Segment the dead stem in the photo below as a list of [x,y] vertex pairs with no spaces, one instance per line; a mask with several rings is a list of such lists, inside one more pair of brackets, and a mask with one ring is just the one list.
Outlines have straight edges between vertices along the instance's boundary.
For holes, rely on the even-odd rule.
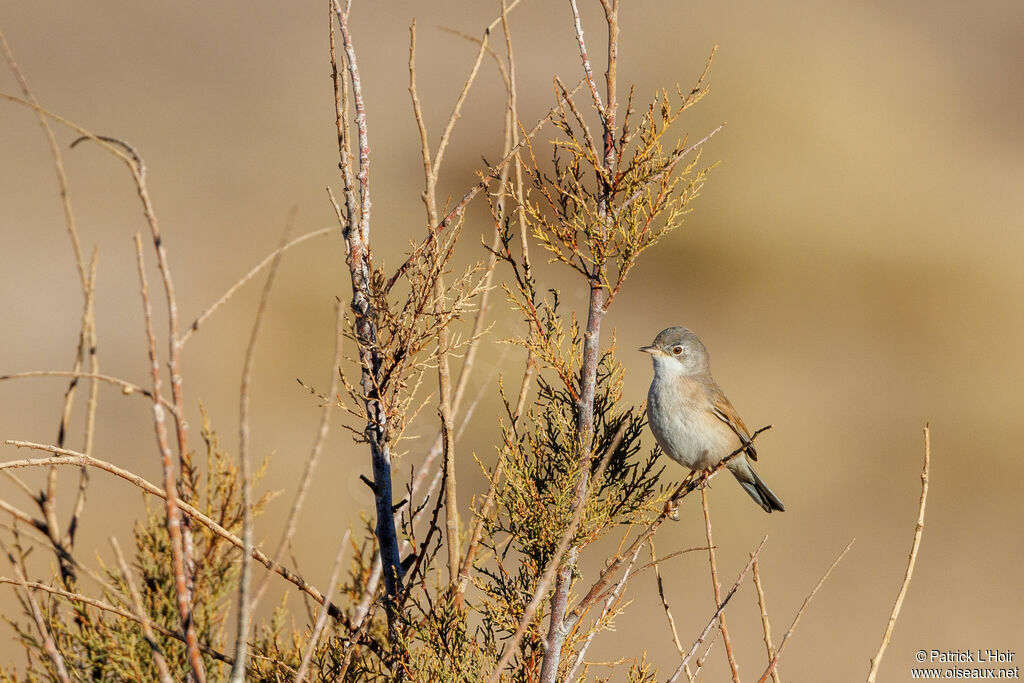
[[806,598],[797,613],[790,627],[785,634],[780,644],[777,652],[770,662],[768,667],[759,679],[759,683],[764,683],[775,668],[779,660],[790,637],[794,631],[803,613],[817,592],[821,587],[835,568],[847,553],[854,543],[853,538],[851,540],[826,571],[814,588]]
[[[701,487],[701,499],[708,545],[710,569],[716,605],[720,607],[722,603],[717,570],[717,565],[712,534],[712,528],[707,497],[707,485]],[[738,665],[734,656],[723,610],[719,617],[719,628],[721,632],[729,665],[734,683],[739,683]]]
[[930,427],[926,424],[923,431],[925,444],[924,462],[921,476],[922,488],[916,525],[907,567],[902,585],[895,602],[878,650],[875,656],[872,660],[867,680],[870,683],[874,683],[880,665],[898,617],[911,580],[919,549],[925,522],[925,511],[928,491],[930,462]]

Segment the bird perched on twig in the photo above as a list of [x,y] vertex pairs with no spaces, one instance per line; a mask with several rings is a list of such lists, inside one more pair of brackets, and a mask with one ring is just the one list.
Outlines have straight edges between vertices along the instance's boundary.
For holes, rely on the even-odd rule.
[[648,393],[647,414],[651,429],[659,445],[670,458],[693,471],[708,470],[742,447],[747,447],[726,465],[747,493],[767,512],[784,511],[783,502],[768,488],[747,459],[758,460],[749,432],[732,405],[711,375],[707,350],[696,334],[684,327],[670,327],[658,334],[652,344],[638,349],[651,355],[654,368],[654,377]]

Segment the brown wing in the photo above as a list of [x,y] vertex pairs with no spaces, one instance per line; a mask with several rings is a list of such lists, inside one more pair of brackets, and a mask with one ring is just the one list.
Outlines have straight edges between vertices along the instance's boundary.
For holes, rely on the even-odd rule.
[[750,441],[750,435],[748,430],[736,410],[717,384],[712,381],[707,386],[715,416],[729,426],[732,431],[736,434],[742,444],[747,446],[746,451],[750,458],[756,462],[757,454],[753,445]]

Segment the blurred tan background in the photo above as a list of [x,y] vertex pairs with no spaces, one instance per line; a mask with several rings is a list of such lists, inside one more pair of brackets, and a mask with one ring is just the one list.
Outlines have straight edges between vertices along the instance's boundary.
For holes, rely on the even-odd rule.
[[[825,567],[853,536],[857,542],[807,611],[780,665],[784,681],[862,680],[874,654],[905,568],[917,507],[925,421],[932,424],[933,456],[928,518],[917,570],[879,680],[907,681],[916,650],[998,648],[1024,655],[1021,444],[1024,253],[1024,7],[1017,1],[652,2],[623,2],[620,93],[634,82],[642,102],[658,87],[691,86],[713,45],[721,46],[710,75],[711,95],[691,111],[682,128],[699,137],[723,120],[729,124],[706,148],[705,161],[720,160],[685,226],[643,260],[606,321],[617,330],[630,402],[644,400],[651,373],[646,357],[632,351],[671,323],[693,327],[710,347],[715,375],[751,426],[776,425],[762,437],[760,472],[787,505],[786,514],[764,516],[731,481],[717,480],[711,497],[723,582],[730,582],[765,532],[762,575],[777,641]],[[324,3],[228,2],[41,2],[4,4],[0,24],[41,104],[94,131],[131,141],[148,161],[150,187],[176,278],[183,324],[190,321],[276,244],[291,207],[297,207],[295,234],[333,224],[324,185],[339,186]],[[442,24],[478,36],[497,2],[374,3],[356,0],[352,21],[370,118],[376,255],[393,264],[422,228],[421,165],[407,91],[408,25],[418,16],[420,91],[434,140],[468,69],[472,46],[436,29]],[[82,301],[48,151],[31,111],[0,102],[0,372],[71,368]],[[294,379],[326,388],[332,351],[333,301],[348,296],[341,241],[332,236],[298,247],[284,259],[256,362],[254,456],[276,453],[266,483],[285,492],[261,520],[257,536],[275,543],[319,416],[316,402]],[[149,384],[131,236],[146,228],[123,166],[89,145],[66,151],[74,135],[59,130],[84,249],[99,248],[98,331],[102,371]],[[202,328],[184,352],[194,445],[201,445],[196,400],[204,401],[227,448],[237,448],[237,385],[260,284],[251,285]],[[296,543],[300,564],[313,583],[325,583],[336,537],[372,500],[357,476],[369,470],[366,454],[335,427]],[[581,75],[567,4],[526,0],[513,12],[523,121],[530,125],[552,102],[551,77],[573,82]],[[485,158],[499,158],[501,85],[487,62],[457,129],[439,195],[460,196]],[[158,471],[147,404],[103,387],[96,455],[156,479]],[[667,673],[679,662],[649,574],[634,583],[635,602],[615,633],[596,641],[590,659],[605,661],[647,653]],[[64,381],[35,379],[0,384],[0,438],[55,439]],[[107,557],[106,535],[128,538],[141,498],[125,484],[97,474],[79,545]],[[686,647],[713,610],[706,558],[690,555],[665,565],[666,591]],[[493,462],[496,377],[480,371],[471,386],[486,396],[459,448],[462,497],[483,490],[471,453]],[[754,590],[746,585],[728,611],[742,676],[755,681],[765,664]],[[704,542],[699,507],[690,502],[658,539],[659,554]],[[485,351],[509,378],[521,368],[520,352],[489,343]],[[592,53],[600,54],[603,34],[597,2],[582,7]],[[488,223],[474,210],[464,244],[473,251]],[[725,680],[724,653],[716,643],[705,679]],[[34,505],[5,480],[0,495],[27,510]],[[403,478],[424,448],[425,436],[398,466]],[[16,656],[6,630],[0,636],[3,661]],[[0,594],[4,614],[16,609],[13,591]],[[18,84],[5,71],[0,89],[16,94]],[[515,320],[501,320],[494,338],[512,332]],[[584,300],[566,291],[566,302],[580,311]],[[4,446],[4,460],[29,455]],[[77,475],[62,474],[69,493]]]

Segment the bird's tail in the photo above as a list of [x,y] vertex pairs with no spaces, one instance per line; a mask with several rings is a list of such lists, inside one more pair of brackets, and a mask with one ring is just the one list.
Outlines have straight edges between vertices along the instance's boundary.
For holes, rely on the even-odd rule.
[[745,458],[741,460],[738,458],[728,467],[744,489],[765,511],[770,513],[775,510],[785,511],[783,503],[765,483]]

